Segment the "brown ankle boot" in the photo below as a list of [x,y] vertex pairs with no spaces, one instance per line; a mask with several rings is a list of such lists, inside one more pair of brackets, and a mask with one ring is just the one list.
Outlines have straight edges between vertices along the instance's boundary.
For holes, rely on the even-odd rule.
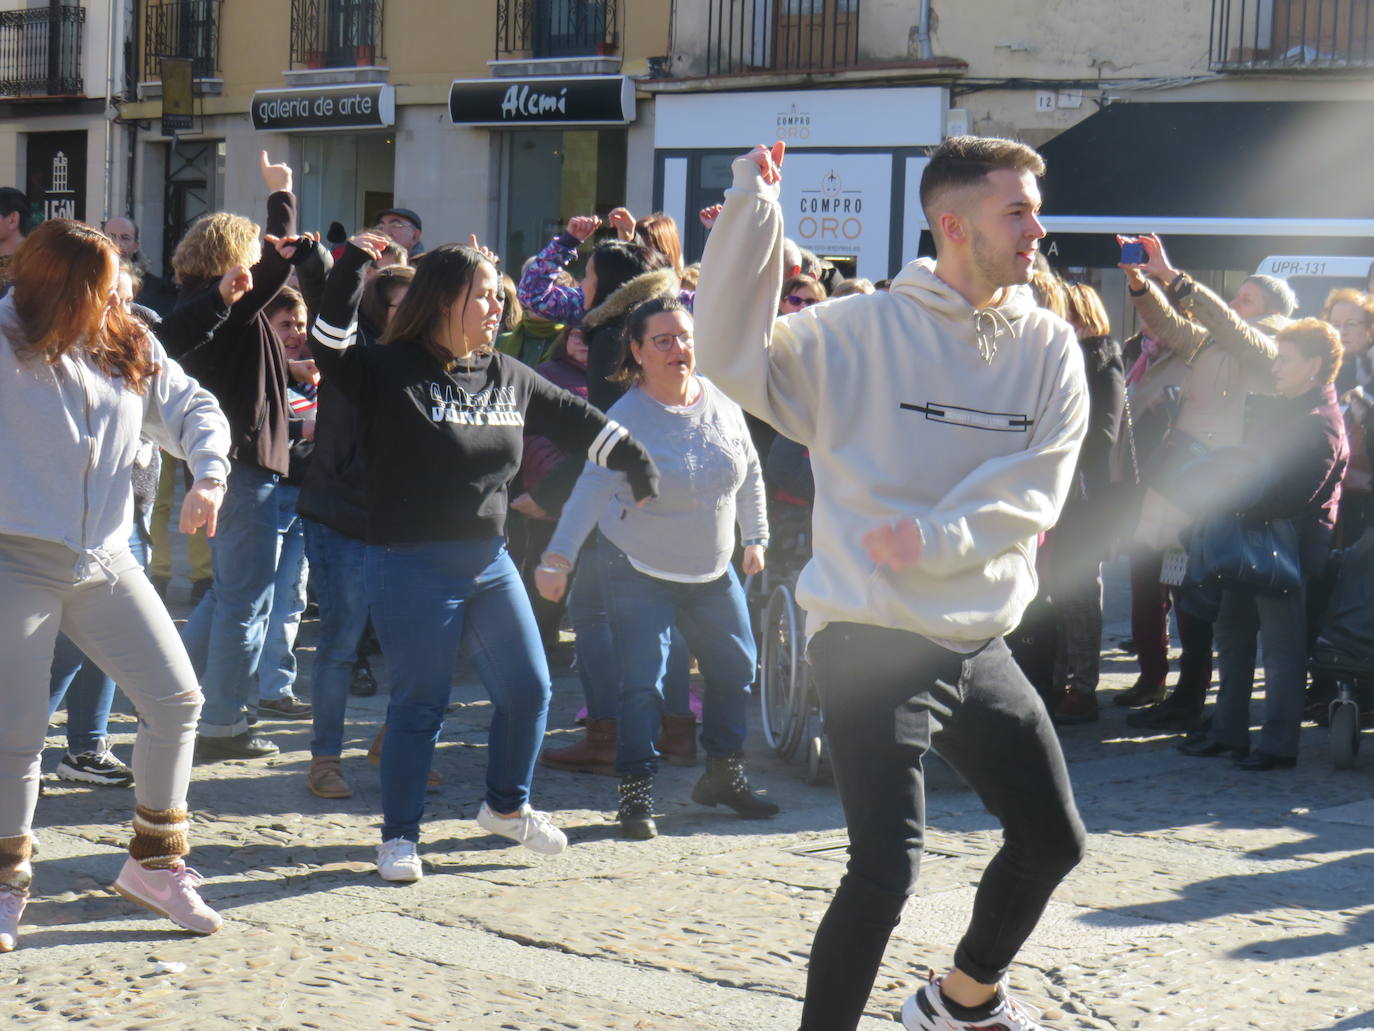
[[545,749],[540,760],[543,765],[556,769],[605,775],[615,775],[614,765],[616,752],[616,719],[600,720],[588,719],[586,723],[587,733],[586,738],[570,746],[553,749]]
[[683,715],[664,714],[658,748],[660,754],[671,766],[692,767],[697,764],[697,724],[695,714],[688,713]]

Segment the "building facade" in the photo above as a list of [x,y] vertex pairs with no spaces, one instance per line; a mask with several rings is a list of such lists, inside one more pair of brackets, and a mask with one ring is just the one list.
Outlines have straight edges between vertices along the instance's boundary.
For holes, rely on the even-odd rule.
[[426,244],[478,235],[516,267],[575,213],[664,209],[679,219],[690,259],[705,245],[695,210],[719,199],[735,153],[781,137],[792,148],[784,199],[789,234],[853,273],[881,279],[920,249],[924,225],[914,194],[926,153],[953,132],[1015,136],[1042,148],[1048,159],[1046,251],[1063,265],[1110,268],[1116,232],[1162,231],[1188,266],[1239,273],[1274,255],[1366,255],[1374,234],[1374,197],[1363,185],[1371,150],[1362,129],[1374,112],[1374,13],[1368,0],[1172,0],[1116,8],[1078,0],[1009,5],[980,0],[141,0],[0,0],[0,178],[31,187],[40,214],[134,214],[155,270],[192,218],[215,207],[257,213],[265,201],[256,161],[261,149],[296,168],[302,229],[368,226],[383,207],[407,207],[421,214]]

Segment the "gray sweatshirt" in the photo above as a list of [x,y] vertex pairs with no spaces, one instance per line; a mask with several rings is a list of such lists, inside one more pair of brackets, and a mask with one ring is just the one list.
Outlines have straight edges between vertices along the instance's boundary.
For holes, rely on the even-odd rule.
[[61,543],[105,568],[104,556],[127,545],[132,526],[132,472],[142,434],[189,465],[196,478],[228,476],[229,426],[213,396],[182,370],[151,335],[148,340],[160,372],[148,379],[146,393],[138,395],[99,369],[75,348],[55,364],[17,352],[25,340],[11,296],[0,300],[0,430],[6,445],[0,452],[0,533]]
[[607,413],[647,449],[660,471],[659,496],[638,507],[623,474],[588,463],[563,510],[548,551],[574,559],[594,525],[630,558],[631,563],[643,573],[678,582],[709,582],[724,574],[734,549],[736,519],[744,542],[766,543],[768,534],[765,497],[760,465],[739,406],[701,376],[701,396],[693,406],[666,407],[637,387],[626,393]]

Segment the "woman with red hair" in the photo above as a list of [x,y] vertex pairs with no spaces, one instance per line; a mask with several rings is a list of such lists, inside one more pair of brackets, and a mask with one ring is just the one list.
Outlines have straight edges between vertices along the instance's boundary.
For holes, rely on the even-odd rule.
[[13,289],[0,303],[0,432],[11,444],[0,457],[0,652],[0,696],[6,717],[0,724],[0,952],[14,949],[31,879],[31,823],[39,791],[40,759],[48,722],[47,682],[57,634],[63,632],[130,695],[140,717],[133,758],[136,807],[128,859],[114,884],[114,890],[198,934],[216,931],[221,921],[195,891],[202,878],[186,866],[187,794],[201,695],[189,659],[167,611],[129,548],[132,504],[131,472],[141,433],[188,464],[197,477],[181,511],[180,530],[213,534],[228,467],[229,427],[213,397],[187,376],[123,304],[116,291],[118,256],[113,244],[99,232],[76,222],[53,219],[29,235],[11,264]]

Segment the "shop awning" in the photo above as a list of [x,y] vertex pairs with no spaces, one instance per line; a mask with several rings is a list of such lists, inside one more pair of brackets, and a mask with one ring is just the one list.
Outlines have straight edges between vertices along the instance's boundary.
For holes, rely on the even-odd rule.
[[1042,184],[1047,237],[1043,247],[1056,266],[1113,266],[1120,257],[1114,234],[1154,231],[1165,237],[1174,264],[1189,268],[1252,270],[1268,255],[1366,255],[1374,253],[1374,141],[1367,129],[1374,121],[1374,103],[1366,102],[1114,102],[1041,147],[1049,168]]

